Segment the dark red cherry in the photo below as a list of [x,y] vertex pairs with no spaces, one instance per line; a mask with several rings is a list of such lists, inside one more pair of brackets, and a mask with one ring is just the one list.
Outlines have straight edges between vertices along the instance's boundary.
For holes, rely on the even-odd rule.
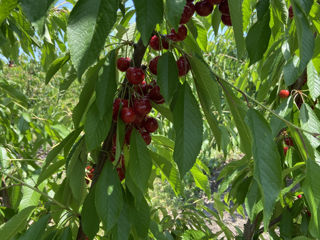
[[149,132],[145,131],[139,131],[144,140],[147,146],[148,145],[151,143],[151,136]]
[[149,68],[152,74],[153,73],[155,75],[157,75],[157,67],[158,61],[160,57],[161,56],[158,56],[156,57],[150,61],[149,66]]
[[291,5],[289,8],[289,17],[291,20],[294,16],[293,9]]
[[229,8],[228,3],[228,1],[227,0],[223,0],[219,5],[219,10],[223,16],[224,15],[230,16]]
[[127,69],[130,67],[130,63],[131,59],[127,57],[128,58],[122,58],[124,57],[120,58],[117,61],[117,67],[120,71],[124,72],[128,70]]
[[228,26],[232,26],[231,17],[227,15],[221,15],[221,20],[224,24],[224,25]]
[[149,99],[145,98],[141,98],[143,99],[136,99],[134,102],[134,109],[135,113],[137,113],[139,115],[144,116],[150,112],[152,108],[151,104],[150,103]]
[[120,167],[121,168],[117,168],[118,178],[119,176],[120,181],[122,181],[125,177],[125,170],[124,169]]
[[186,57],[183,56],[181,57],[177,60],[177,64],[179,76],[183,76],[187,74],[190,69],[191,68],[189,63]]
[[180,24],[185,24],[190,20],[193,15],[195,11],[195,7],[193,3],[187,3],[185,7],[184,6],[184,10],[181,17]]
[[150,133],[151,133],[155,132],[158,128],[158,123],[156,119],[151,117],[149,117],[145,120],[144,124],[144,128]]
[[212,13],[213,9],[213,5],[208,1],[207,0],[203,0],[198,2],[195,4],[195,11],[196,11],[198,15],[203,16],[207,16]]
[[115,122],[117,119],[118,114],[120,106],[120,104],[121,102],[123,107],[128,107],[128,100],[124,99],[117,98],[117,100],[116,98],[113,104],[113,115],[112,117]]
[[173,29],[171,29],[171,33],[167,37],[173,41],[182,41],[186,38],[187,34],[187,29],[184,25],[180,25],[178,29],[178,33]]
[[141,68],[129,67],[127,71],[126,72],[126,77],[129,82],[133,84],[138,84],[142,82],[144,80],[145,76],[145,75],[142,69]]
[[133,109],[129,107],[123,107],[121,111],[121,119],[127,124],[134,122],[134,121],[136,117],[136,115]]

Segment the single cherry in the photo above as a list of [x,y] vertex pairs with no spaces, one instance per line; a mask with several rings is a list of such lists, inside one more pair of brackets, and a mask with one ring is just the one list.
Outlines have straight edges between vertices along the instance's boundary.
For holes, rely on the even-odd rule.
[[287,90],[281,89],[283,90],[280,90],[279,94],[280,98],[288,98],[290,94],[291,93]]
[[126,77],[129,82],[133,84],[138,84],[142,82],[144,80],[145,76],[145,75],[142,69],[140,68],[133,67],[129,67],[127,71],[126,72]]
[[221,0],[206,0],[209,2],[213,5],[219,4],[223,1]]
[[187,29],[184,25],[180,25],[178,29],[178,33],[173,29],[171,29],[171,33],[167,37],[173,41],[182,41],[186,38],[187,34]]
[[120,181],[122,181],[125,177],[125,170],[124,169],[120,167],[121,168],[117,168],[118,178],[119,176]]
[[150,61],[149,66],[149,68],[152,74],[153,73],[155,75],[157,75],[157,67],[158,61],[160,57],[161,56],[158,56],[156,57]]
[[288,10],[289,14],[289,18],[292,19],[294,16],[293,9],[291,5],[289,8],[289,12]]
[[149,132],[145,131],[139,131],[144,140],[147,146],[148,145],[151,143],[151,137]]
[[229,5],[228,7],[228,2],[227,0],[223,0],[219,5],[219,10],[223,16],[224,15],[230,16]]
[[121,111],[121,117],[123,121],[127,124],[134,122],[134,121],[136,117],[136,115],[133,109],[129,107],[123,107]]
[[186,75],[191,68],[189,63],[186,57],[183,56],[181,57],[177,60],[177,64],[179,76],[183,76]]
[[112,117],[114,121],[117,121],[118,114],[120,106],[120,103],[122,103],[122,107],[128,107],[128,100],[124,99],[117,98],[117,100],[116,98],[113,104],[113,113]]
[[155,132],[158,128],[158,123],[156,119],[151,117],[148,117],[145,122],[144,124],[144,128],[150,133],[151,133]]
[[186,24],[190,20],[193,15],[195,11],[195,7],[193,3],[191,2],[192,3],[187,3],[184,8],[184,10],[181,17],[180,24]]
[[128,58],[124,58],[122,57],[118,59],[117,62],[117,67],[120,71],[124,72],[128,70],[127,69],[130,67],[130,63],[131,59],[127,57]]
[[145,98],[140,98],[142,99],[136,99],[134,102],[134,109],[135,113],[137,113],[139,115],[144,116],[146,115],[151,111],[152,107],[150,102],[149,99]]
[[204,0],[197,2],[195,5],[195,11],[196,11],[198,15],[203,16],[208,16],[213,10],[213,4],[210,3],[210,2],[206,0]]
[[303,198],[302,197],[302,195],[300,194],[296,197],[299,199]]
[[224,24],[224,25],[228,26],[232,26],[231,17],[227,15],[221,15],[221,20]]
[[285,136],[284,141],[287,146],[294,146],[294,145],[293,141],[291,137],[286,137]]

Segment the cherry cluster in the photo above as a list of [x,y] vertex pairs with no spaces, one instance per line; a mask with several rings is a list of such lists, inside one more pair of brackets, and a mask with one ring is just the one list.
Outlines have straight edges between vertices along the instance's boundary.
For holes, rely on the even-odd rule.
[[[283,151],[284,149],[284,154],[285,156],[289,148],[290,147],[294,146],[294,144],[292,138],[287,135],[285,135],[284,140],[284,142],[286,146],[284,146]],[[286,134],[285,132],[284,134]]]

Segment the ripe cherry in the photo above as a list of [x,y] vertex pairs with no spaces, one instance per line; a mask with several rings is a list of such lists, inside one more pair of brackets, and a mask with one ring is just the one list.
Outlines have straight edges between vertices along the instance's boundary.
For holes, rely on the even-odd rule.
[[291,137],[286,137],[285,136],[284,141],[287,146],[294,146],[294,145],[293,141]]
[[151,143],[151,137],[149,132],[145,131],[139,131],[144,140],[147,146],[148,145]]
[[214,5],[215,4],[219,4],[223,1],[221,0],[206,0],[209,2]]
[[127,124],[134,122],[134,121],[136,117],[136,115],[133,109],[129,107],[123,107],[121,111],[121,119]]
[[156,35],[155,35],[150,39],[149,44],[151,48],[158,51],[162,49],[162,48],[167,49],[169,49],[169,44],[166,39],[162,38],[161,39],[161,45],[160,42],[160,38]]
[[173,41],[182,41],[186,38],[187,34],[187,29],[184,25],[180,25],[178,29],[178,33],[173,29],[171,29],[171,33],[167,37]]
[[181,57],[177,60],[177,64],[179,76],[183,76],[186,75],[191,68],[189,63],[186,57],[183,56]]
[[117,67],[120,71],[124,72],[128,70],[127,69],[130,67],[130,63],[131,59],[127,57],[128,58],[124,58],[122,57],[118,59],[117,62]]
[[128,100],[124,99],[117,98],[117,100],[116,98],[113,104],[113,115],[112,117],[115,122],[117,119],[120,106],[120,104],[121,102],[123,107],[128,107]]
[[134,102],[134,109],[135,113],[137,113],[139,115],[144,116],[150,112],[152,108],[151,104],[150,103],[149,99],[145,98],[141,98],[143,99],[136,99]]
[[195,5],[195,11],[196,11],[198,15],[203,16],[208,16],[213,10],[213,6],[210,2],[206,0],[204,0],[197,2]]
[[120,181],[122,181],[125,177],[125,170],[123,168],[119,167],[118,169],[117,167],[118,178],[119,176]]
[[184,8],[184,10],[181,17],[180,24],[185,24],[190,20],[193,15],[195,11],[195,7],[193,3],[191,2],[192,3],[187,3]]
[[296,197],[299,199],[303,198],[302,197],[302,195],[300,194]]
[[133,67],[129,67],[127,71],[126,72],[126,77],[129,82],[133,84],[138,84],[142,82],[144,80],[145,76],[145,75],[142,69],[140,68]]
[[155,85],[150,91],[148,95],[149,99],[150,99],[156,103],[159,104],[165,103],[163,102],[165,101],[163,97],[160,93],[160,87],[157,85]]
[[148,117],[145,122],[144,124],[144,128],[150,133],[151,133],[155,132],[158,128],[158,123],[156,119],[151,117]]
[[231,17],[227,15],[221,15],[221,20],[224,24],[224,25],[228,26],[232,26]]
[[149,68],[152,74],[153,73],[155,75],[157,75],[157,67],[158,61],[160,57],[161,56],[158,56],[156,57],[150,61],[149,66]]
[[228,7],[228,2],[227,0],[223,0],[219,5],[219,10],[223,16],[224,15],[230,16],[229,5]]
[[289,18],[292,19],[294,16],[293,9],[291,5],[289,8],[289,12],[288,10],[289,14]]
[[290,94],[291,93],[287,90],[283,90],[285,89],[281,90],[280,90],[279,94],[280,98],[288,98]]
[[285,146],[286,147],[283,147],[284,154],[286,157],[287,152],[289,148]]

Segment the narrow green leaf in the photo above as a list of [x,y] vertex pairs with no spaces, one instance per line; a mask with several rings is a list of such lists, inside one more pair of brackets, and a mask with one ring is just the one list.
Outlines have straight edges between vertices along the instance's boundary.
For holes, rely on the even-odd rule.
[[10,240],[14,238],[17,234],[25,228],[27,221],[30,216],[35,208],[34,206],[31,206],[24,209],[17,214],[12,217],[9,221],[5,223],[0,226],[0,239],[3,240]]
[[211,20],[211,24],[213,28],[215,35],[216,37],[218,33],[221,20],[221,12],[219,11],[218,4],[214,9]]
[[230,13],[234,35],[236,43],[238,56],[239,58],[244,55],[245,49],[245,40],[243,36],[243,25],[242,6],[242,0],[228,0],[228,2]]
[[247,114],[246,121],[248,125],[253,139],[252,149],[254,161],[254,177],[259,185],[262,196],[264,208],[264,212],[263,216],[264,226],[265,230],[267,230],[269,225],[270,220],[273,214],[273,210],[277,199],[281,190],[282,185],[281,166],[281,161],[279,153],[277,150],[277,147],[273,138],[271,130],[267,122],[256,110],[250,109]]
[[[161,0],[152,0],[154,1],[146,0],[133,0],[136,11],[136,15],[137,15],[136,19],[137,23],[137,28],[141,34],[142,39],[145,46],[149,43],[149,40],[154,29],[156,25],[157,24],[162,22],[163,18],[163,12],[164,10],[163,5],[163,1]],[[171,0],[174,1],[178,1],[176,0]]]
[[166,15],[168,19],[168,21],[173,28],[178,29],[182,13],[183,13],[184,7],[186,4],[186,0],[167,0],[165,6]]
[[116,55],[117,57],[116,51],[112,51],[108,56],[101,73],[100,73],[96,83],[96,103],[99,113],[100,120],[101,119],[103,119],[107,112],[112,112],[113,101],[116,90],[116,79],[117,75],[116,66]]
[[158,61],[158,71],[157,84],[159,85],[161,94],[162,94],[166,102],[169,103],[174,93],[178,87],[179,85],[178,73],[178,69],[173,55],[171,52],[167,52],[161,56]]
[[[283,101],[275,111],[275,113],[289,121],[292,114],[293,100],[291,96],[285,101]],[[271,118],[270,123],[270,124],[272,131],[273,136],[275,137],[279,134],[280,130],[286,127],[286,125],[282,120],[277,117],[273,115]]]
[[211,191],[208,178],[202,171],[198,166],[199,165],[194,165],[191,169],[190,171],[193,177],[197,187],[198,187],[204,191],[209,198],[211,198]]
[[52,62],[47,71],[46,76],[45,82],[47,85],[52,78],[58,71],[59,70],[64,66],[66,62],[68,62],[70,58],[70,54],[69,53],[62,57],[57,59]]
[[9,95],[12,99],[16,101],[22,105],[26,107],[28,106],[28,98],[14,86],[13,86],[6,81],[4,79],[0,78],[0,89],[2,90]]
[[95,205],[95,195],[96,193],[95,188],[96,184],[90,191],[85,200],[82,208],[81,217],[82,228],[84,232],[90,239],[94,239],[94,238],[99,230],[99,223],[100,223],[99,219]]
[[0,25],[1,25],[3,21],[4,21],[13,9],[17,6],[18,2],[18,0],[1,0],[0,3]]
[[173,122],[173,116],[171,111],[167,106],[156,104],[152,102],[152,104],[151,102],[153,108],[157,110],[157,111],[161,113],[161,115],[165,117],[165,118],[171,122]]
[[[300,109],[300,119],[301,127],[306,130],[313,133],[320,134],[320,122],[317,116],[310,106],[306,105],[308,104],[303,104],[301,108]],[[311,146],[316,149],[319,145],[320,147],[320,140],[310,134],[306,133],[305,134],[305,135],[310,142]]]
[[296,0],[291,1],[291,2],[293,9],[295,22],[296,22],[297,33],[299,49],[300,59],[300,71],[303,71],[312,57],[313,56],[314,44],[314,37],[313,32],[310,27],[309,21],[307,16],[308,16],[312,4],[311,2],[313,1]]
[[225,83],[222,88],[224,92],[224,94],[226,98],[236,126],[237,127],[240,138],[240,148],[249,158],[252,154],[251,149],[252,140],[250,135],[248,126],[245,123],[244,119],[246,115],[247,109],[247,108],[240,99],[237,98],[229,87]]
[[296,56],[294,56],[289,59],[289,60],[285,65],[283,68],[284,77],[285,85],[288,86],[289,86],[295,83],[300,74],[298,65],[299,61],[299,58]]
[[100,52],[103,48],[107,37],[116,21],[117,15],[117,10],[119,6],[119,0],[79,0],[76,4],[71,13],[68,21],[67,34],[71,57],[72,62],[77,71],[79,79],[80,79],[85,70],[98,59]]
[[[22,198],[19,204],[19,211],[30,206],[37,206],[39,203],[39,199],[40,201],[41,194],[26,186],[23,186],[22,189]],[[29,178],[30,179],[25,180],[26,183],[32,186],[34,186],[34,180]],[[42,184],[38,186],[38,188],[41,192],[42,191],[44,187],[44,184]]]
[[313,63],[313,61],[311,61],[308,63],[307,70],[307,77],[308,75],[307,83],[312,99],[315,100],[320,96],[320,78],[319,74],[316,69]]
[[176,167],[173,162],[170,161],[170,159],[168,159],[154,152],[151,151],[149,152],[155,165],[159,168],[165,177],[166,177],[172,188],[176,194],[177,195],[181,193],[181,182],[178,169]]
[[118,220],[123,206],[123,202],[122,189],[121,184],[115,169],[110,161],[106,161],[105,165],[99,178],[97,183],[95,194],[95,203],[96,209],[100,209],[97,213],[101,220],[104,226],[104,231],[108,232],[114,227]]
[[39,219],[39,220],[33,223],[23,236],[20,237],[19,240],[28,240],[41,239],[41,238],[43,235],[47,226],[48,226],[48,222],[50,218],[50,215],[48,214],[43,216]]
[[195,98],[189,85],[185,82],[177,91],[172,102],[171,107],[173,114],[174,119],[173,124],[176,136],[176,139],[174,153],[174,159],[178,166],[181,177],[183,177],[193,166],[200,151],[202,143],[203,131],[203,122],[201,114],[198,103]]
[[250,64],[253,64],[258,61],[263,57],[263,55],[267,49],[269,42],[269,41],[271,34],[271,30],[269,24],[270,18],[270,14],[268,11],[263,17],[263,18],[258,20],[250,29],[246,38],[246,46],[249,56],[250,60]]
[[106,59],[102,58],[96,65],[92,67],[87,71],[86,78],[86,82],[81,92],[78,104],[76,106],[73,110],[72,118],[75,126],[78,127],[80,124],[84,114],[86,111],[95,88],[96,82],[98,78],[98,74]]
[[80,143],[77,146],[74,152],[71,157],[70,161],[67,168],[67,177],[72,193],[73,197],[80,203],[82,201],[85,190],[85,169],[87,162],[87,154],[84,141],[83,142],[83,138]]
[[134,227],[140,239],[146,239],[147,237],[148,232],[150,224],[150,208],[148,204],[145,199],[143,197],[141,201],[139,201],[139,205],[137,205],[133,208],[129,209],[131,210],[131,219],[134,219],[133,224]]
[[143,139],[139,133],[134,129],[133,129],[130,140],[130,159],[128,166],[127,171],[131,177],[131,179],[141,192],[141,193],[145,193],[148,183],[149,178],[151,173],[152,164],[152,160],[147,148],[147,147]]

